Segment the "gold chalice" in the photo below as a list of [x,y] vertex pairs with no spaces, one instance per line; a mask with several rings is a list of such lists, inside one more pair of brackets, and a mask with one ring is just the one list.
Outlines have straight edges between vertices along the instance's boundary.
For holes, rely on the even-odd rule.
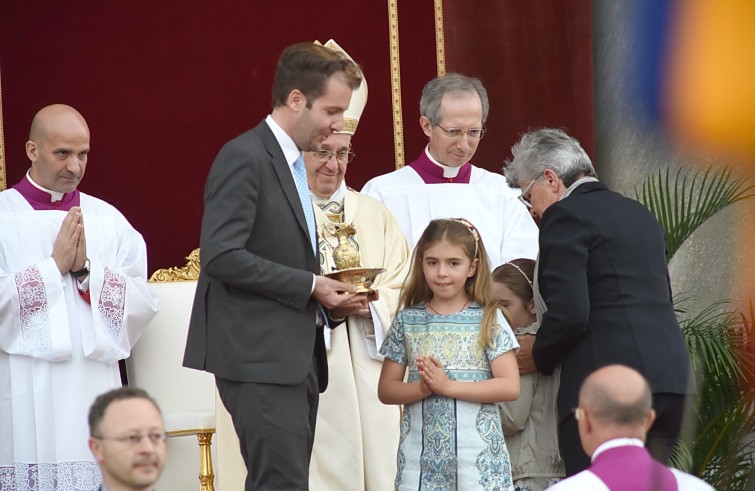
[[374,283],[376,276],[386,270],[382,268],[362,268],[359,251],[348,239],[357,232],[354,226],[349,224],[336,224],[332,226],[332,230],[327,230],[328,235],[334,235],[338,240],[338,245],[333,248],[332,256],[336,266],[337,270],[325,275],[331,278],[338,280],[342,282],[354,284],[357,288],[357,293],[372,292],[371,285]]

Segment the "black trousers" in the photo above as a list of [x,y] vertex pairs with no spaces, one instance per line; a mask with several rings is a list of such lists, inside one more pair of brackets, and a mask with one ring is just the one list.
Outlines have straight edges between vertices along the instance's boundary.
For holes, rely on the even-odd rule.
[[283,385],[233,381],[216,377],[216,383],[221,400],[231,416],[240,444],[242,456],[247,469],[245,491],[300,491],[308,489],[310,455],[312,451],[319,395],[316,370],[313,357],[313,363],[309,373],[302,382],[292,385]]
[[[667,393],[655,393],[653,397],[653,407],[656,413],[656,419],[648,432],[646,440],[646,446],[655,459],[665,464],[674,446],[680,437],[683,420],[686,395]],[[559,448],[565,467],[567,477],[587,469],[591,463],[590,457],[586,455],[582,448],[574,415],[570,414],[559,426]]]

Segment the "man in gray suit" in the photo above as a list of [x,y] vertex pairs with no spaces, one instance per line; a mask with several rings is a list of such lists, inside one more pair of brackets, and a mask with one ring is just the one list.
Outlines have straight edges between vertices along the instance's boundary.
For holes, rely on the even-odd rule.
[[341,55],[321,46],[302,43],[285,48],[279,60],[273,84],[273,112],[256,127],[227,143],[218,154],[207,179],[201,237],[201,272],[194,302],[183,366],[213,372],[221,399],[231,415],[247,469],[246,490],[305,490],[308,485],[308,469],[313,440],[319,393],[327,387],[327,363],[322,329],[327,319],[326,308],[367,306],[366,294],[355,294],[355,287],[320,275],[315,245],[317,240],[311,200],[301,151],[315,151],[327,137],[343,128],[343,112],[348,108],[353,90],[362,82],[358,66]]

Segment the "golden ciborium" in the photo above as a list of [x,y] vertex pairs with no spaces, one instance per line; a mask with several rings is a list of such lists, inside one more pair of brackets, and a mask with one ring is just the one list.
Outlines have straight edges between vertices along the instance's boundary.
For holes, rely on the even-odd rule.
[[347,283],[351,283],[357,286],[357,292],[371,292],[371,286],[378,275],[386,270],[382,268],[362,268],[359,251],[349,239],[357,232],[353,225],[332,223],[321,227],[320,232],[321,237],[333,237],[338,241],[334,247],[326,238],[326,242],[332,249],[332,256],[336,270],[325,276]]

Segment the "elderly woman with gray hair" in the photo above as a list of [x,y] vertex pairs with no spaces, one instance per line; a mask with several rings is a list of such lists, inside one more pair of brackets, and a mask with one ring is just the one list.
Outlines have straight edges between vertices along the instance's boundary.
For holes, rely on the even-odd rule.
[[686,394],[692,390],[690,360],[673,308],[663,232],[655,217],[639,203],[610,190],[599,181],[590,159],[577,140],[559,129],[541,129],[524,135],[512,149],[513,158],[503,170],[510,185],[522,189],[520,200],[529,208],[532,216],[541,218],[539,238],[540,252],[535,273],[535,294],[540,326],[533,343],[524,341],[519,357],[522,367],[533,364],[542,374],[551,374],[560,367],[560,387],[557,401],[559,445],[568,476],[587,468],[591,461],[582,449],[572,409],[577,406],[579,387],[589,374],[604,365],[621,364],[635,368],[647,378],[653,391],[653,403],[658,416],[648,435],[646,444],[656,458],[664,462],[679,437]]

